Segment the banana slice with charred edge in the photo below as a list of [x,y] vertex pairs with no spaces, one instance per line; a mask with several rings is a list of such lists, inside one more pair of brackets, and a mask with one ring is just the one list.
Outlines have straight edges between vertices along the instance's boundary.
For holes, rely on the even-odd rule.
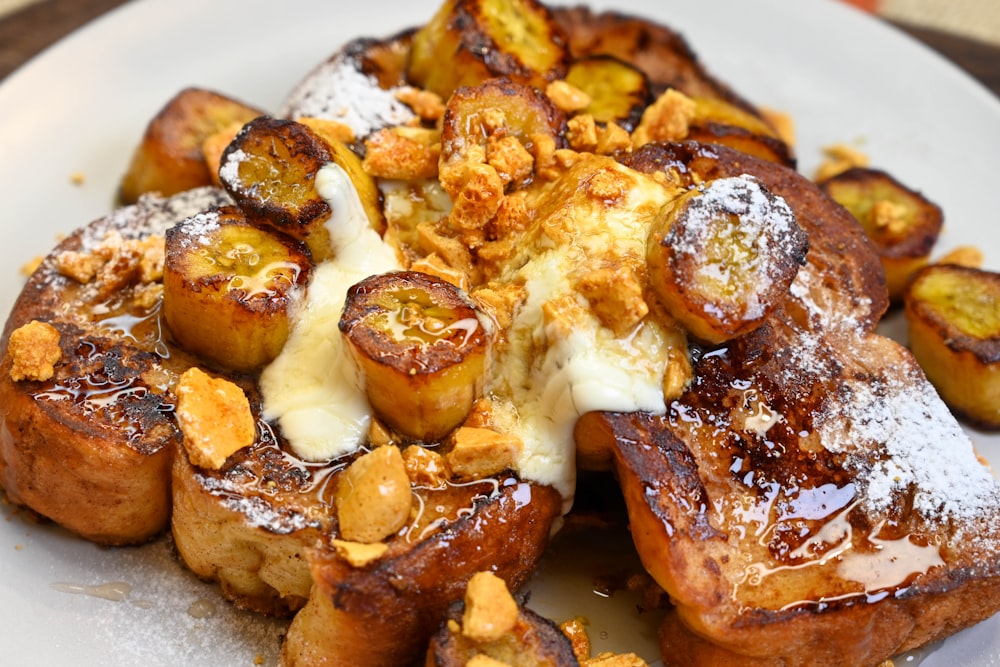
[[339,327],[364,375],[367,397],[377,416],[405,436],[423,441],[437,441],[451,431],[465,419],[482,390],[493,332],[491,323],[458,288],[438,278],[417,272],[394,272],[370,277],[350,288]]
[[264,113],[239,101],[212,91],[198,88],[186,88],[171,98],[149,123],[139,144],[134,150],[130,163],[120,182],[119,199],[126,204],[135,203],[142,194],[156,191],[162,196],[169,196],[193,188],[212,184],[212,178],[203,149],[203,142],[217,132],[233,124],[243,124]]
[[924,371],[950,406],[983,427],[1000,429],[1000,273],[953,265],[931,265],[916,272],[905,293],[905,310],[911,349]]
[[407,74],[410,81],[447,99],[453,91],[463,86],[477,85],[491,78],[501,76],[542,88],[547,82],[562,78],[565,73],[568,61],[565,38],[546,7],[535,0],[448,0],[428,24],[414,35]]
[[724,145],[759,158],[780,164],[794,169],[798,163],[791,147],[782,140],[772,136],[757,134],[744,127],[714,122],[698,122],[689,127],[686,139],[703,143]]
[[724,100],[710,97],[693,97],[694,107],[694,115],[690,123],[693,127],[713,123],[743,128],[754,134],[778,139],[778,135],[775,129],[766,121],[759,116]]
[[251,219],[264,221],[280,231],[306,243],[315,261],[320,262],[332,256],[329,232],[324,225],[332,213],[330,205],[317,191],[315,183],[316,175],[324,165],[333,162],[342,167],[351,179],[372,226],[381,233],[385,224],[381,211],[377,187],[372,179],[363,171],[360,159],[342,142],[325,138],[305,124],[267,117],[260,117],[247,124],[224,152],[219,172],[220,182]]
[[692,117],[689,121],[687,139],[709,143],[725,145],[761,158],[791,167],[795,167],[796,161],[793,150],[778,134],[777,130],[766,120],[759,115],[730,102],[721,99],[709,97],[694,97]]
[[289,333],[289,313],[303,292],[311,271],[311,260],[305,248],[293,240],[274,231],[251,224],[238,208],[229,206],[197,215],[168,230],[164,274],[163,314],[174,336],[185,349],[227,369],[249,371],[269,363],[280,351]]
[[647,259],[652,287],[669,312],[696,337],[712,343],[719,343],[755,329],[782,300],[806,257],[809,241],[788,205],[750,175],[714,180],[681,196],[668,207],[654,224],[647,242]]
[[587,94],[592,101],[581,113],[591,114],[597,122],[604,123],[614,122],[630,132],[638,125],[644,109],[652,100],[652,92],[648,77],[640,69],[613,56],[601,54],[579,59],[571,64],[566,76],[566,81]]
[[926,199],[923,195],[909,188],[884,171],[865,167],[854,167],[821,182],[819,187],[856,217],[874,244],[884,267],[890,298],[897,303],[902,300],[909,280],[915,271],[926,265],[943,226],[943,214],[940,207]]

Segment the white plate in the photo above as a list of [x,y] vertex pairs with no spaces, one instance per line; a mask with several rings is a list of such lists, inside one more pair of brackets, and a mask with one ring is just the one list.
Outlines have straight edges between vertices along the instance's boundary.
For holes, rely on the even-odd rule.
[[[107,212],[118,180],[147,121],[174,92],[187,85],[211,87],[273,110],[297,79],[346,40],[357,35],[384,35],[428,19],[437,6],[436,0],[394,0],[363,9],[345,9],[345,3],[311,0],[282,3],[241,0],[141,0],[127,5],[79,31],[11,76],[0,88],[0,181],[3,193],[0,232],[0,312],[7,312],[22,284],[17,269],[33,256],[46,252],[58,235]],[[838,3],[722,0],[614,0],[615,7],[658,18],[683,32],[708,68],[758,104],[789,111],[796,119],[801,170],[810,175],[820,161],[820,147],[837,142],[853,143],[904,182],[918,188],[944,208],[947,221],[939,250],[972,243],[986,251],[988,268],[1000,269],[1000,186],[1000,102],[956,68],[908,38]],[[0,529],[0,622],[4,665],[251,665],[258,655],[273,665],[283,625],[232,612],[211,586],[194,581],[176,565],[163,542],[143,549],[101,550],[52,528],[23,520],[13,508],[5,507]],[[576,545],[548,563],[532,598],[537,609],[559,616],[587,614],[598,648],[634,649],[655,661],[651,618],[634,618],[633,602],[621,594],[606,600],[590,592],[589,573],[613,570],[622,555],[606,546]],[[1000,662],[1000,617],[960,634],[905,664],[986,666]],[[125,581],[132,589],[119,603],[90,595],[71,595],[56,585],[98,586]],[[972,433],[982,453],[1000,468],[1000,437]],[[586,554],[574,578],[562,573]],[[85,177],[82,186],[70,182],[75,173]],[[206,607],[216,613],[199,619]]]

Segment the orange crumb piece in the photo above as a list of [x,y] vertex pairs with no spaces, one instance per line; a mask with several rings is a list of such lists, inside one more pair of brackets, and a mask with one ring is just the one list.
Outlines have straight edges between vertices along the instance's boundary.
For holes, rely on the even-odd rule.
[[408,86],[397,90],[396,97],[399,101],[409,106],[422,120],[431,121],[441,118],[445,110],[445,104],[438,94],[417,88]]
[[583,661],[589,659],[591,655],[591,642],[586,627],[586,621],[582,618],[578,617],[563,623],[559,626],[564,635],[569,639],[573,649],[574,654],[578,661]]
[[8,352],[12,361],[10,376],[13,381],[30,380],[42,381],[50,379],[54,374],[54,367],[61,357],[60,335],[57,329],[49,323],[33,320],[13,331],[10,336],[8,344]]
[[549,83],[546,87],[545,93],[552,101],[556,106],[565,111],[572,113],[586,108],[592,102],[591,98],[588,94],[564,80],[557,80]]
[[683,139],[688,133],[690,123],[695,113],[695,102],[688,97],[675,89],[669,89],[644,111],[640,124],[632,134],[632,145],[637,148],[653,141],[672,141]]
[[628,267],[620,266],[615,268],[605,268],[597,269],[585,275],[579,283],[579,290],[588,301],[592,311],[605,327],[609,328],[619,337],[624,336],[635,328],[650,311],[643,296],[643,286],[635,272]]
[[178,399],[176,414],[183,436],[183,444],[193,465],[218,470],[232,454],[241,449],[252,445],[256,437],[256,425],[246,395],[238,385],[221,378],[214,378],[198,368],[194,367],[182,373],[175,390]]
[[519,615],[517,603],[510,593],[504,580],[490,572],[484,571],[473,575],[468,584],[465,596],[465,608],[462,619],[462,635],[477,642],[489,642],[498,640],[511,630],[517,622]]
[[855,148],[842,143],[823,147],[824,160],[817,170],[813,180],[820,182],[825,180],[856,166],[865,167],[869,166],[869,159],[867,155]]
[[516,458],[523,448],[523,443],[517,435],[500,433],[487,428],[467,427],[460,427],[452,433],[453,448],[444,456],[448,467],[455,475],[465,479],[480,479],[497,473],[512,466]]
[[382,557],[388,551],[388,545],[382,542],[368,543],[355,542],[346,540],[333,540],[332,543],[338,554],[354,567],[362,567]]
[[942,264],[953,264],[973,268],[981,268],[984,262],[984,254],[980,248],[973,246],[960,246],[941,256],[937,263]]
[[648,663],[638,656],[632,653],[622,654],[615,654],[607,652],[581,662],[582,667],[648,667]]

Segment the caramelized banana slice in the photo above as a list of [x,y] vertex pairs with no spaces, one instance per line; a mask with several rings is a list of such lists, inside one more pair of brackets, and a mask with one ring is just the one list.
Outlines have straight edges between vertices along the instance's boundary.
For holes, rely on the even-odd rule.
[[759,114],[741,107],[734,103],[711,97],[694,97],[692,115],[688,123],[687,139],[701,142],[725,145],[758,157],[794,168],[796,163],[794,152],[789,144],[784,141],[773,126]]
[[485,375],[492,330],[487,318],[481,315],[458,288],[436,277],[416,272],[394,272],[368,278],[349,289],[340,327],[364,375],[368,399],[377,416],[406,436],[425,441],[439,440],[463,421],[480,395]]
[[720,99],[752,112],[756,111],[751,103],[744,99],[706,69],[682,35],[666,25],[658,24],[645,18],[616,11],[598,11],[578,3],[570,3],[564,6],[554,6],[552,10],[554,18],[566,35],[572,59],[595,54],[609,54],[634,65],[646,73],[650,80],[654,95],[658,95],[668,88],[673,87],[692,97],[710,97]]
[[331,206],[317,191],[315,180],[318,172],[326,164],[333,162],[344,168],[358,193],[370,222],[375,229],[381,231],[384,227],[376,184],[362,169],[360,160],[344,143],[326,139],[305,124],[261,116],[245,126],[223,154],[219,175],[223,185],[250,218],[265,221],[277,229],[307,244],[317,263],[331,257],[330,236],[325,224],[331,215]]
[[447,0],[432,19],[414,35],[407,74],[410,81],[447,99],[457,88],[479,84],[491,78],[501,76],[543,89],[546,82],[562,78],[565,73],[568,59],[564,37],[545,6],[535,0]]
[[927,376],[952,408],[985,427],[1000,428],[1000,273],[952,265],[933,265],[917,271],[905,294],[905,309],[911,349]]
[[721,99],[709,97],[692,97],[694,104],[694,116],[691,121],[691,126],[714,123],[743,128],[756,135],[767,136],[778,139],[777,131],[766,121],[757,115]]
[[714,122],[700,122],[689,127],[687,135],[688,140],[704,143],[724,145],[759,158],[780,164],[795,169],[797,161],[791,148],[785,141],[772,136],[757,134],[744,127]]
[[[501,79],[496,79],[479,86],[458,89],[449,99],[443,120],[439,179],[443,188],[451,198],[453,206],[447,221],[453,226],[463,230],[479,230],[495,216],[506,192],[531,182],[536,172],[536,154],[562,147],[566,130],[566,116],[550,99],[535,88]],[[475,243],[469,239],[464,239],[469,246]]]
[[124,204],[135,203],[141,194],[155,192],[168,196],[193,188],[212,184],[212,178],[202,150],[203,143],[211,135],[236,122],[246,123],[264,112],[236,100],[211,91],[197,88],[187,88],[175,95],[148,124],[141,142],[135,149],[129,166],[120,183],[119,197]]
[[282,348],[289,332],[289,312],[302,294],[310,273],[311,262],[306,251],[294,241],[275,232],[252,225],[236,207],[224,207],[192,217],[168,231],[164,283],[163,313],[173,334],[183,347],[224,368],[243,371],[259,368],[273,359]]
[[710,343],[719,343],[753,330],[782,301],[806,256],[808,240],[787,204],[750,175],[714,180],[683,195],[673,202],[654,224],[647,243],[647,259],[652,287],[671,314],[695,336]]
[[905,186],[884,171],[863,167],[853,167],[820,183],[820,187],[856,217],[874,243],[885,270],[890,297],[895,302],[902,300],[907,283],[914,272],[926,264],[942,228],[943,216],[941,209],[919,193]]
[[566,77],[566,81],[587,94],[592,101],[581,113],[591,114],[599,123],[616,123],[631,133],[640,120],[644,109],[652,100],[651,88],[647,75],[634,66],[610,55],[596,55],[577,60],[571,64]]

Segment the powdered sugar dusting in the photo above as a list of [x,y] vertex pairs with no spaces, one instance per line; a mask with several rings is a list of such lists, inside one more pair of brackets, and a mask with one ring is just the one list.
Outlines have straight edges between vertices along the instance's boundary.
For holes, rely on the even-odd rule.
[[318,527],[318,522],[293,509],[278,508],[261,498],[246,493],[246,489],[236,483],[232,483],[223,476],[211,476],[197,475],[197,479],[201,486],[217,498],[226,508],[242,517],[247,524],[256,528],[262,528],[274,534],[288,534],[311,527]]
[[222,182],[237,188],[241,188],[241,183],[239,177],[239,167],[242,162],[247,159],[247,155],[241,148],[225,153],[219,172],[219,177]]
[[[769,192],[759,180],[748,174],[734,177],[714,179],[702,187],[699,196],[692,197],[685,205],[683,225],[674,224],[666,239],[677,255],[698,255],[699,276],[715,284],[741,290],[746,307],[744,318],[754,320],[764,316],[767,305],[763,297],[764,291],[780,278],[784,266],[801,259],[804,236],[789,205],[780,197]],[[726,236],[727,256],[712,258],[713,241],[720,233]],[[724,220],[732,227],[725,230]]]
[[65,572],[56,575],[53,590],[102,588],[113,584],[125,593],[118,600],[61,592],[52,594],[63,613],[79,615],[92,637],[90,645],[108,647],[100,663],[112,667],[141,664],[150,667],[245,665],[277,665],[282,635],[287,630],[287,622],[239,610],[222,598],[217,585],[200,581],[180,565],[166,539],[139,548],[104,550],[92,548],[86,580],[64,581]]
[[166,230],[184,219],[209,209],[231,202],[223,191],[213,187],[204,187],[190,190],[165,198],[155,194],[143,195],[136,204],[116,209],[105,217],[83,228],[80,233],[81,251],[91,251],[105,239],[110,230],[118,230],[124,238],[138,238],[153,234],[163,235]]
[[412,110],[396,98],[395,90],[381,88],[375,78],[360,71],[358,59],[342,51],[318,67],[296,86],[285,102],[281,115],[293,120],[305,117],[313,117],[339,121],[351,127],[357,137],[361,138],[380,128],[408,124],[416,118]]
[[827,449],[848,454],[847,465],[865,473],[867,502],[872,509],[881,512],[889,509],[902,493],[913,490],[913,508],[924,517],[968,520],[1000,506],[997,484],[987,468],[978,461],[970,441],[928,382],[912,372],[900,377],[890,377],[876,381],[854,381],[847,383],[834,402],[833,408],[842,419],[821,426],[820,431]]
[[178,227],[183,233],[186,238],[194,241],[197,245],[204,246],[210,244],[211,240],[210,235],[219,229],[219,214],[217,210],[210,210],[198,213],[184,220],[182,226]]
[[905,348],[888,339],[869,333],[862,324],[863,306],[852,310],[842,302],[818,304],[815,299],[824,295],[809,267],[800,272],[791,293],[801,304],[812,323],[809,331],[797,330],[791,349],[791,362],[785,372],[796,377],[800,386],[812,386],[830,377],[844,378],[827,396],[815,427],[826,450],[844,455],[844,467],[855,472],[867,508],[876,513],[888,511],[904,494],[913,493],[913,509],[928,520],[975,521],[993,513],[1000,504],[1000,488],[988,469],[981,464],[968,437]]

